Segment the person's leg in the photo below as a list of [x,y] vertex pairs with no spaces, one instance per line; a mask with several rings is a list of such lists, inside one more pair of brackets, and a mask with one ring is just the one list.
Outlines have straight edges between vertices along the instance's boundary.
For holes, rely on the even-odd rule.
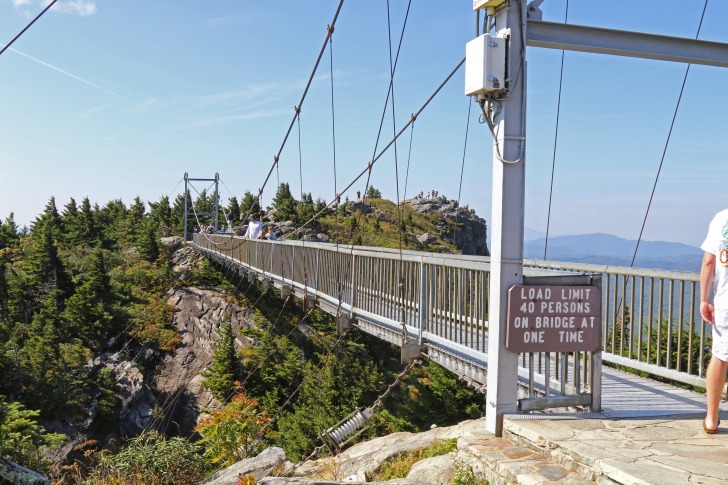
[[712,356],[706,372],[706,380],[707,412],[705,420],[705,427],[710,430],[718,428],[718,414],[720,401],[723,389],[726,382],[726,372],[728,369],[728,362],[724,362],[715,356]]

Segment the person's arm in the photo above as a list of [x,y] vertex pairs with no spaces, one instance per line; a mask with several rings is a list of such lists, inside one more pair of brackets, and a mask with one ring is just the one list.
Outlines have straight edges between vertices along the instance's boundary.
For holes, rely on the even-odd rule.
[[711,297],[716,261],[716,255],[706,251],[704,254],[701,266],[700,279],[700,311],[702,318],[710,324],[714,324],[714,306]]

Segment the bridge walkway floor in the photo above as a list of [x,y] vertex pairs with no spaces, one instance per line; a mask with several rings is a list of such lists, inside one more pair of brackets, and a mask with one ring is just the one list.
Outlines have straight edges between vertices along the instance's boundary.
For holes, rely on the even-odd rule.
[[[702,422],[705,412],[705,395],[624,372],[615,368],[604,367],[603,380],[603,411],[599,413],[586,413],[520,414],[507,416],[504,422],[504,436],[522,446],[538,451],[561,466],[597,483],[654,484],[728,484],[728,425],[711,435],[704,432]],[[723,401],[720,414],[723,422],[728,424],[728,403]]]

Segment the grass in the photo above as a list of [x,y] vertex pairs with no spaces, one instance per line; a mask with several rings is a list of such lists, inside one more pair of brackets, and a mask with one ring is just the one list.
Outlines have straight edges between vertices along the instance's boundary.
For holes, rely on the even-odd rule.
[[399,454],[384,463],[372,474],[371,481],[384,481],[399,478],[405,478],[415,463],[424,459],[442,455],[449,453],[457,448],[457,438],[447,440],[439,441],[428,447],[413,451]]

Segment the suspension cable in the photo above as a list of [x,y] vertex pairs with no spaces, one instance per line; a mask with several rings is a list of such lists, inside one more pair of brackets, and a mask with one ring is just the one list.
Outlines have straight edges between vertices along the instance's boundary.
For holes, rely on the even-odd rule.
[[10,41],[0,50],[0,56],[22,35],[44,14],[58,1],[56,0],[51,0],[49,4],[28,24]]
[[[675,123],[678,112],[691,65],[688,62],[683,79],[679,95],[673,115],[669,130],[653,186],[642,224],[640,232],[631,261],[630,267],[633,267],[635,262],[640,243],[642,238],[648,216],[654,196],[669,144]],[[695,39],[699,38],[700,32],[709,0],[705,1]]]
[[[306,97],[308,91],[311,85],[329,40],[334,28],[343,4],[344,0],[340,0],[334,16],[329,28],[327,30],[327,34],[311,72],[300,101],[296,107],[297,110],[300,110]],[[277,153],[274,157],[274,162],[269,171],[264,181],[259,190],[259,198],[262,193],[273,171],[278,165],[280,156],[284,148],[297,117],[298,113],[296,113],[290,123],[280,147]]]
[[[411,5],[411,0],[409,0],[402,28],[393,68],[391,61],[391,53],[390,56],[390,81],[384,106],[381,117],[375,144],[373,149],[372,158],[375,156],[378,146],[385,118],[390,96],[392,93],[392,89],[395,71],[397,66],[402,43]],[[362,198],[362,205],[365,205],[371,176],[371,167],[369,167],[369,172],[365,186],[364,194]],[[391,45],[391,33],[390,35],[390,47]]]
[[[559,84],[556,118],[552,163],[549,197],[546,230],[544,248],[544,255],[543,259],[547,260],[547,252],[550,224],[550,218],[551,214],[554,179],[557,144],[560,114],[560,109],[562,90],[563,75],[565,52],[563,49],[561,55],[561,60]],[[568,24],[568,12],[569,2],[566,0],[565,17],[564,24]]]
[[[402,134],[419,116],[442,89],[446,85],[465,62],[464,57],[447,76],[443,82],[439,85],[420,108],[412,117],[409,122],[405,124],[395,136],[367,165],[341,192],[339,195],[343,195],[368,172],[370,172],[374,165]],[[307,221],[290,234],[290,236],[294,235],[318,218],[321,214],[330,209],[336,199],[328,204]]]
[[410,134],[410,138],[408,154],[405,182],[403,198],[404,200],[408,200],[407,199],[408,177],[410,165],[411,157],[411,153],[413,141],[414,127],[414,119],[411,125]]
[[453,232],[453,237],[452,242],[453,248],[455,244],[456,235],[458,227],[460,210],[460,204],[465,162],[466,156],[468,138],[471,115],[472,101],[468,99],[468,108],[467,119],[464,144],[462,161],[461,166],[461,170],[458,193],[457,202],[455,209],[456,211],[455,226]]

